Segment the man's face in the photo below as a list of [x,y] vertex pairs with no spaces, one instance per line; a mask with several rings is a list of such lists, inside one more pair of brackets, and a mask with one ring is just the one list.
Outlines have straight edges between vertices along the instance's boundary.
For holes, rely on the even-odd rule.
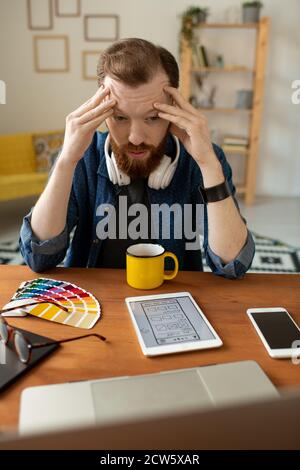
[[171,99],[163,90],[164,86],[169,85],[169,81],[167,75],[162,72],[158,72],[150,82],[136,87],[131,87],[108,76],[104,79],[104,85],[109,87],[111,96],[117,100],[113,116],[107,119],[106,123],[110,133],[112,150],[113,150],[119,167],[126,173],[133,178],[146,177],[157,167],[163,155],[168,131],[170,123],[158,117],[158,112],[153,107],[153,103],[158,102],[167,103],[171,103]]

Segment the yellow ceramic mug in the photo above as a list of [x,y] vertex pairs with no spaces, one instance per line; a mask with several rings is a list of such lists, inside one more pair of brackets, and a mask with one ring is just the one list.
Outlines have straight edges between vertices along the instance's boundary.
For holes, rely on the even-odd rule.
[[[145,244],[141,243],[130,246],[127,250],[126,259],[127,283],[132,287],[139,289],[153,289],[161,285],[164,281],[174,279],[178,272],[178,259],[173,253],[165,251],[164,247],[158,244]],[[175,270],[170,274],[165,274],[164,269],[164,261],[166,257],[171,257],[175,263]]]

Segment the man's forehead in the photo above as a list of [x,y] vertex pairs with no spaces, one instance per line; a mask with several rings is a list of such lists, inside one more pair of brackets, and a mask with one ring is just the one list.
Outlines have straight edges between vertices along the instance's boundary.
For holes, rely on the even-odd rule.
[[164,92],[163,88],[169,84],[168,77],[164,73],[159,73],[148,83],[133,87],[127,85],[108,76],[104,79],[104,85],[109,87],[112,95],[117,99],[119,106],[124,105],[129,105],[134,104],[138,106],[146,106],[148,110],[152,108],[152,104],[156,101],[167,101],[168,95]]

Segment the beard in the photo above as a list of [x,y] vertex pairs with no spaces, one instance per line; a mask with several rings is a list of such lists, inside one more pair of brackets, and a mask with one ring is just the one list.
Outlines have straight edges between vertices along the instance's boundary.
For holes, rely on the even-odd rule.
[[[119,146],[110,135],[110,140],[111,148],[115,156],[118,168],[126,174],[133,180],[143,178],[147,178],[150,174],[153,171],[158,167],[165,153],[165,148],[168,136],[168,130],[157,147],[151,145],[143,144],[136,146],[130,143]],[[130,157],[126,152],[144,152],[149,150],[149,154],[147,157],[135,158]]]

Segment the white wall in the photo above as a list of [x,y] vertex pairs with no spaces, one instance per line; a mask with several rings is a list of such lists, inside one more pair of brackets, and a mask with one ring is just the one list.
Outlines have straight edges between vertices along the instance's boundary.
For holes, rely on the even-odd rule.
[[[167,47],[178,59],[178,37],[180,26],[180,13],[187,7],[200,2],[189,0],[112,0],[105,2],[98,0],[81,0],[82,12],[81,18],[54,18],[54,29],[50,31],[28,31],[25,0],[0,0],[0,80],[5,80],[7,87],[7,105],[0,105],[0,133],[53,130],[64,127],[65,116],[96,91],[96,82],[84,81],[81,76],[81,51],[104,49],[109,43],[84,42],[82,15],[97,13],[115,13],[120,15],[120,37],[142,37]],[[257,194],[300,196],[300,105],[291,104],[291,82],[300,78],[300,34],[299,30],[300,0],[294,0],[264,0],[263,14],[271,16],[272,20],[266,82],[266,89],[258,171]],[[38,74],[34,72],[32,39],[35,34],[67,34],[70,39],[70,50],[71,68],[69,73],[53,74]],[[207,37],[207,44],[220,49],[227,62],[251,64],[253,60],[253,31],[218,31],[219,36]],[[234,98],[232,91],[238,87],[247,87],[251,85],[250,77],[239,75],[235,77],[221,76],[209,78],[218,81],[218,102],[231,102]],[[210,21],[221,21],[235,14],[231,6],[239,7],[242,2],[235,0],[206,0],[199,4],[210,7]],[[247,118],[213,115],[209,117],[211,126],[235,133],[247,132]],[[232,161],[232,165],[239,173],[238,162]]]

